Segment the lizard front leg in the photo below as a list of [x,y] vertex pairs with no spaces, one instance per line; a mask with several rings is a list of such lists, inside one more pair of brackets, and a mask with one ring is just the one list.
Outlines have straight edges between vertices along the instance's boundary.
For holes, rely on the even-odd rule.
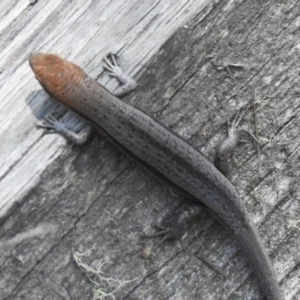
[[[85,124],[79,132],[74,131],[74,129],[59,120],[50,114],[49,116],[44,118],[43,120],[36,123],[36,127],[44,129],[46,133],[57,133],[65,137],[69,141],[77,145],[81,145],[87,142],[92,134],[93,130],[93,125],[85,122]],[[110,92],[116,96],[122,96],[130,92],[137,86],[136,81],[124,72],[114,54],[110,53],[104,57],[104,69],[110,72],[110,76],[115,78],[121,82],[122,86],[118,87],[115,92]],[[102,135],[101,129],[97,128],[97,132]],[[76,115],[77,119],[80,119],[81,122],[84,121],[82,118]]]

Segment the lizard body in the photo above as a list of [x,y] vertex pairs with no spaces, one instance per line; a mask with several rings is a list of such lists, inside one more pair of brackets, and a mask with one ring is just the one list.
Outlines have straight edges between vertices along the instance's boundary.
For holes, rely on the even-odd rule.
[[122,101],[87,75],[77,66],[55,55],[36,53],[29,58],[30,65],[36,77],[46,91],[53,97],[81,115],[93,126],[101,131],[109,140],[144,167],[150,170],[154,175],[161,176],[169,182],[195,199],[203,203],[211,210],[228,226],[235,236],[241,247],[247,255],[250,262],[259,279],[263,291],[268,300],[283,300],[271,263],[258,232],[236,190],[226,177],[197,150],[181,137],[171,131],[159,122],[141,110]]

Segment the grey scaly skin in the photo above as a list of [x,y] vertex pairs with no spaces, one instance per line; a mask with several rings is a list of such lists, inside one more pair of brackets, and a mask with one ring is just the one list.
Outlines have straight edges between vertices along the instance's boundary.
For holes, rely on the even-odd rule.
[[[241,247],[247,255],[251,265],[257,275],[264,294],[268,300],[283,300],[271,263],[258,232],[236,190],[226,177],[197,150],[181,137],[174,133],[159,122],[141,110],[122,101],[87,75],[77,66],[55,55],[36,53],[30,56],[29,63],[36,77],[47,92],[54,98],[69,107],[87,120],[88,124],[83,138],[65,128],[63,124],[52,118],[39,126],[58,132],[77,144],[83,143],[89,135],[91,126],[95,128],[108,138],[115,145],[156,177],[189,196],[194,200],[202,203],[221,219],[234,234]],[[112,55],[110,61],[106,58],[106,68],[124,84],[117,94],[119,95],[135,87],[135,82],[122,72],[115,59]],[[227,160],[227,153],[233,149],[238,139],[236,135],[232,140],[227,141],[220,150],[221,164],[223,159]]]

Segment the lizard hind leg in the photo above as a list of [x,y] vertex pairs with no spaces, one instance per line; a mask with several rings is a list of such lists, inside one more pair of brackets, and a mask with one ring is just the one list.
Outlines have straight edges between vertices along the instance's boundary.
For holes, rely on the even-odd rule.
[[222,142],[216,154],[214,164],[219,171],[226,177],[228,177],[229,173],[229,163],[228,161],[240,139],[241,132],[247,132],[254,139],[258,142],[259,142],[251,132],[250,132],[246,129],[239,126],[240,123],[242,119],[248,110],[250,106],[249,106],[242,112],[238,112],[234,118],[234,119],[231,125],[228,130],[228,135],[226,139]]
[[149,235],[145,235],[141,237],[145,238],[150,238],[154,237],[161,236],[161,237],[154,245],[152,249],[153,251],[166,240],[179,240],[187,231],[192,225],[196,219],[198,219],[203,212],[203,206],[196,203],[191,203],[188,205],[180,206],[175,212],[175,216],[176,217],[172,216],[172,221],[168,220],[169,226],[165,227],[161,226],[156,226],[162,231]]

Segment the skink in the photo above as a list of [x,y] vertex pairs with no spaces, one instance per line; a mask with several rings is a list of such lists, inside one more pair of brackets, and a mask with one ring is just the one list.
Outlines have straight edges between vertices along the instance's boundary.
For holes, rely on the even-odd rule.
[[203,203],[212,211],[228,226],[235,236],[241,247],[247,255],[252,267],[257,275],[263,292],[268,300],[284,300],[270,261],[258,232],[236,190],[226,177],[197,150],[186,141],[146,113],[139,109],[122,101],[87,75],[77,66],[53,54],[33,53],[28,60],[37,79],[45,90],[54,98],[79,114],[109,139],[113,143],[131,157],[154,174],[162,177],[168,182],[189,195],[194,199]]

